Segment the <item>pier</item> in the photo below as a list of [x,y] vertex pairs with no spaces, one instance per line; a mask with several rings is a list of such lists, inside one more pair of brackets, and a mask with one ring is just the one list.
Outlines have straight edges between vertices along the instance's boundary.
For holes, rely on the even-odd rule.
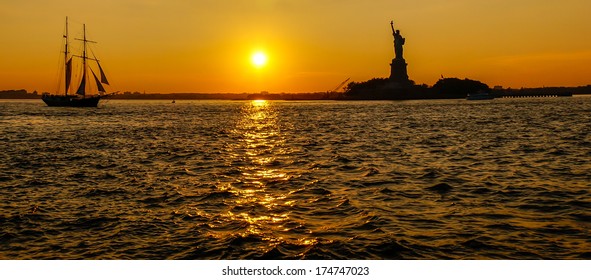
[[569,92],[546,93],[537,92],[520,92],[518,93],[496,93],[494,94],[495,98],[539,98],[558,97],[572,97],[573,94]]

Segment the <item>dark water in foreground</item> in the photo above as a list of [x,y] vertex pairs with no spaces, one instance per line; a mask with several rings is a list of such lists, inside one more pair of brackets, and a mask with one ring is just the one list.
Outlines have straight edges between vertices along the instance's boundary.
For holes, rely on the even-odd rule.
[[162,101],[108,101],[99,109],[50,108],[38,101],[0,101],[0,259],[10,259],[417,259],[591,259],[591,97],[473,101],[457,100],[390,102],[268,102],[180,101],[175,104]]

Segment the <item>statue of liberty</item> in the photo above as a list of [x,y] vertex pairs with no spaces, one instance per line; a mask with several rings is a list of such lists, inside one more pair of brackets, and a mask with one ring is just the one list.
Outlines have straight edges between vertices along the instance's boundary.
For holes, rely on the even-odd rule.
[[393,34],[394,39],[394,43],[395,59],[402,59],[403,61],[403,46],[405,42],[405,38],[401,37],[400,30],[395,30],[394,28],[393,21],[391,21],[391,26]]
[[394,27],[394,22],[392,21],[390,22],[394,39],[394,47],[395,57],[390,65],[391,66],[390,73],[390,80],[394,82],[398,87],[404,87],[410,85],[410,82],[407,71],[407,64],[403,56],[403,47],[405,43],[405,38],[401,37],[400,30],[396,30]]

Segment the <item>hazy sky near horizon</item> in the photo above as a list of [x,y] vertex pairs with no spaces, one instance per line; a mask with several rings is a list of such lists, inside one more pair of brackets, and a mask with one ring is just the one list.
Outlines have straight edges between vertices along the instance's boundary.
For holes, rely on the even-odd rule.
[[[110,91],[181,92],[310,92],[331,90],[348,77],[353,81],[362,81],[377,77],[388,77],[393,56],[393,41],[389,23],[392,18],[406,40],[404,52],[410,78],[419,84],[433,85],[441,76],[476,79],[488,84],[508,87],[575,86],[591,84],[591,1],[584,0],[356,0],[42,0],[0,0],[0,89],[21,89],[56,92],[65,17],[70,18],[70,34],[74,37],[81,36],[82,23],[86,23],[88,39],[100,42],[94,48],[111,82]],[[268,64],[256,69],[249,60],[255,51],[267,53]]]

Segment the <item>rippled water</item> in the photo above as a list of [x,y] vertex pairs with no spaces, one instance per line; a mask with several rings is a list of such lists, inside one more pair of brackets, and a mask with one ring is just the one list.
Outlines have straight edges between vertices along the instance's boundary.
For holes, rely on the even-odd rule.
[[175,104],[162,101],[107,101],[99,109],[49,108],[40,101],[0,101],[0,259],[410,259],[591,259],[591,97],[573,98],[380,102],[351,102],[179,101]]

